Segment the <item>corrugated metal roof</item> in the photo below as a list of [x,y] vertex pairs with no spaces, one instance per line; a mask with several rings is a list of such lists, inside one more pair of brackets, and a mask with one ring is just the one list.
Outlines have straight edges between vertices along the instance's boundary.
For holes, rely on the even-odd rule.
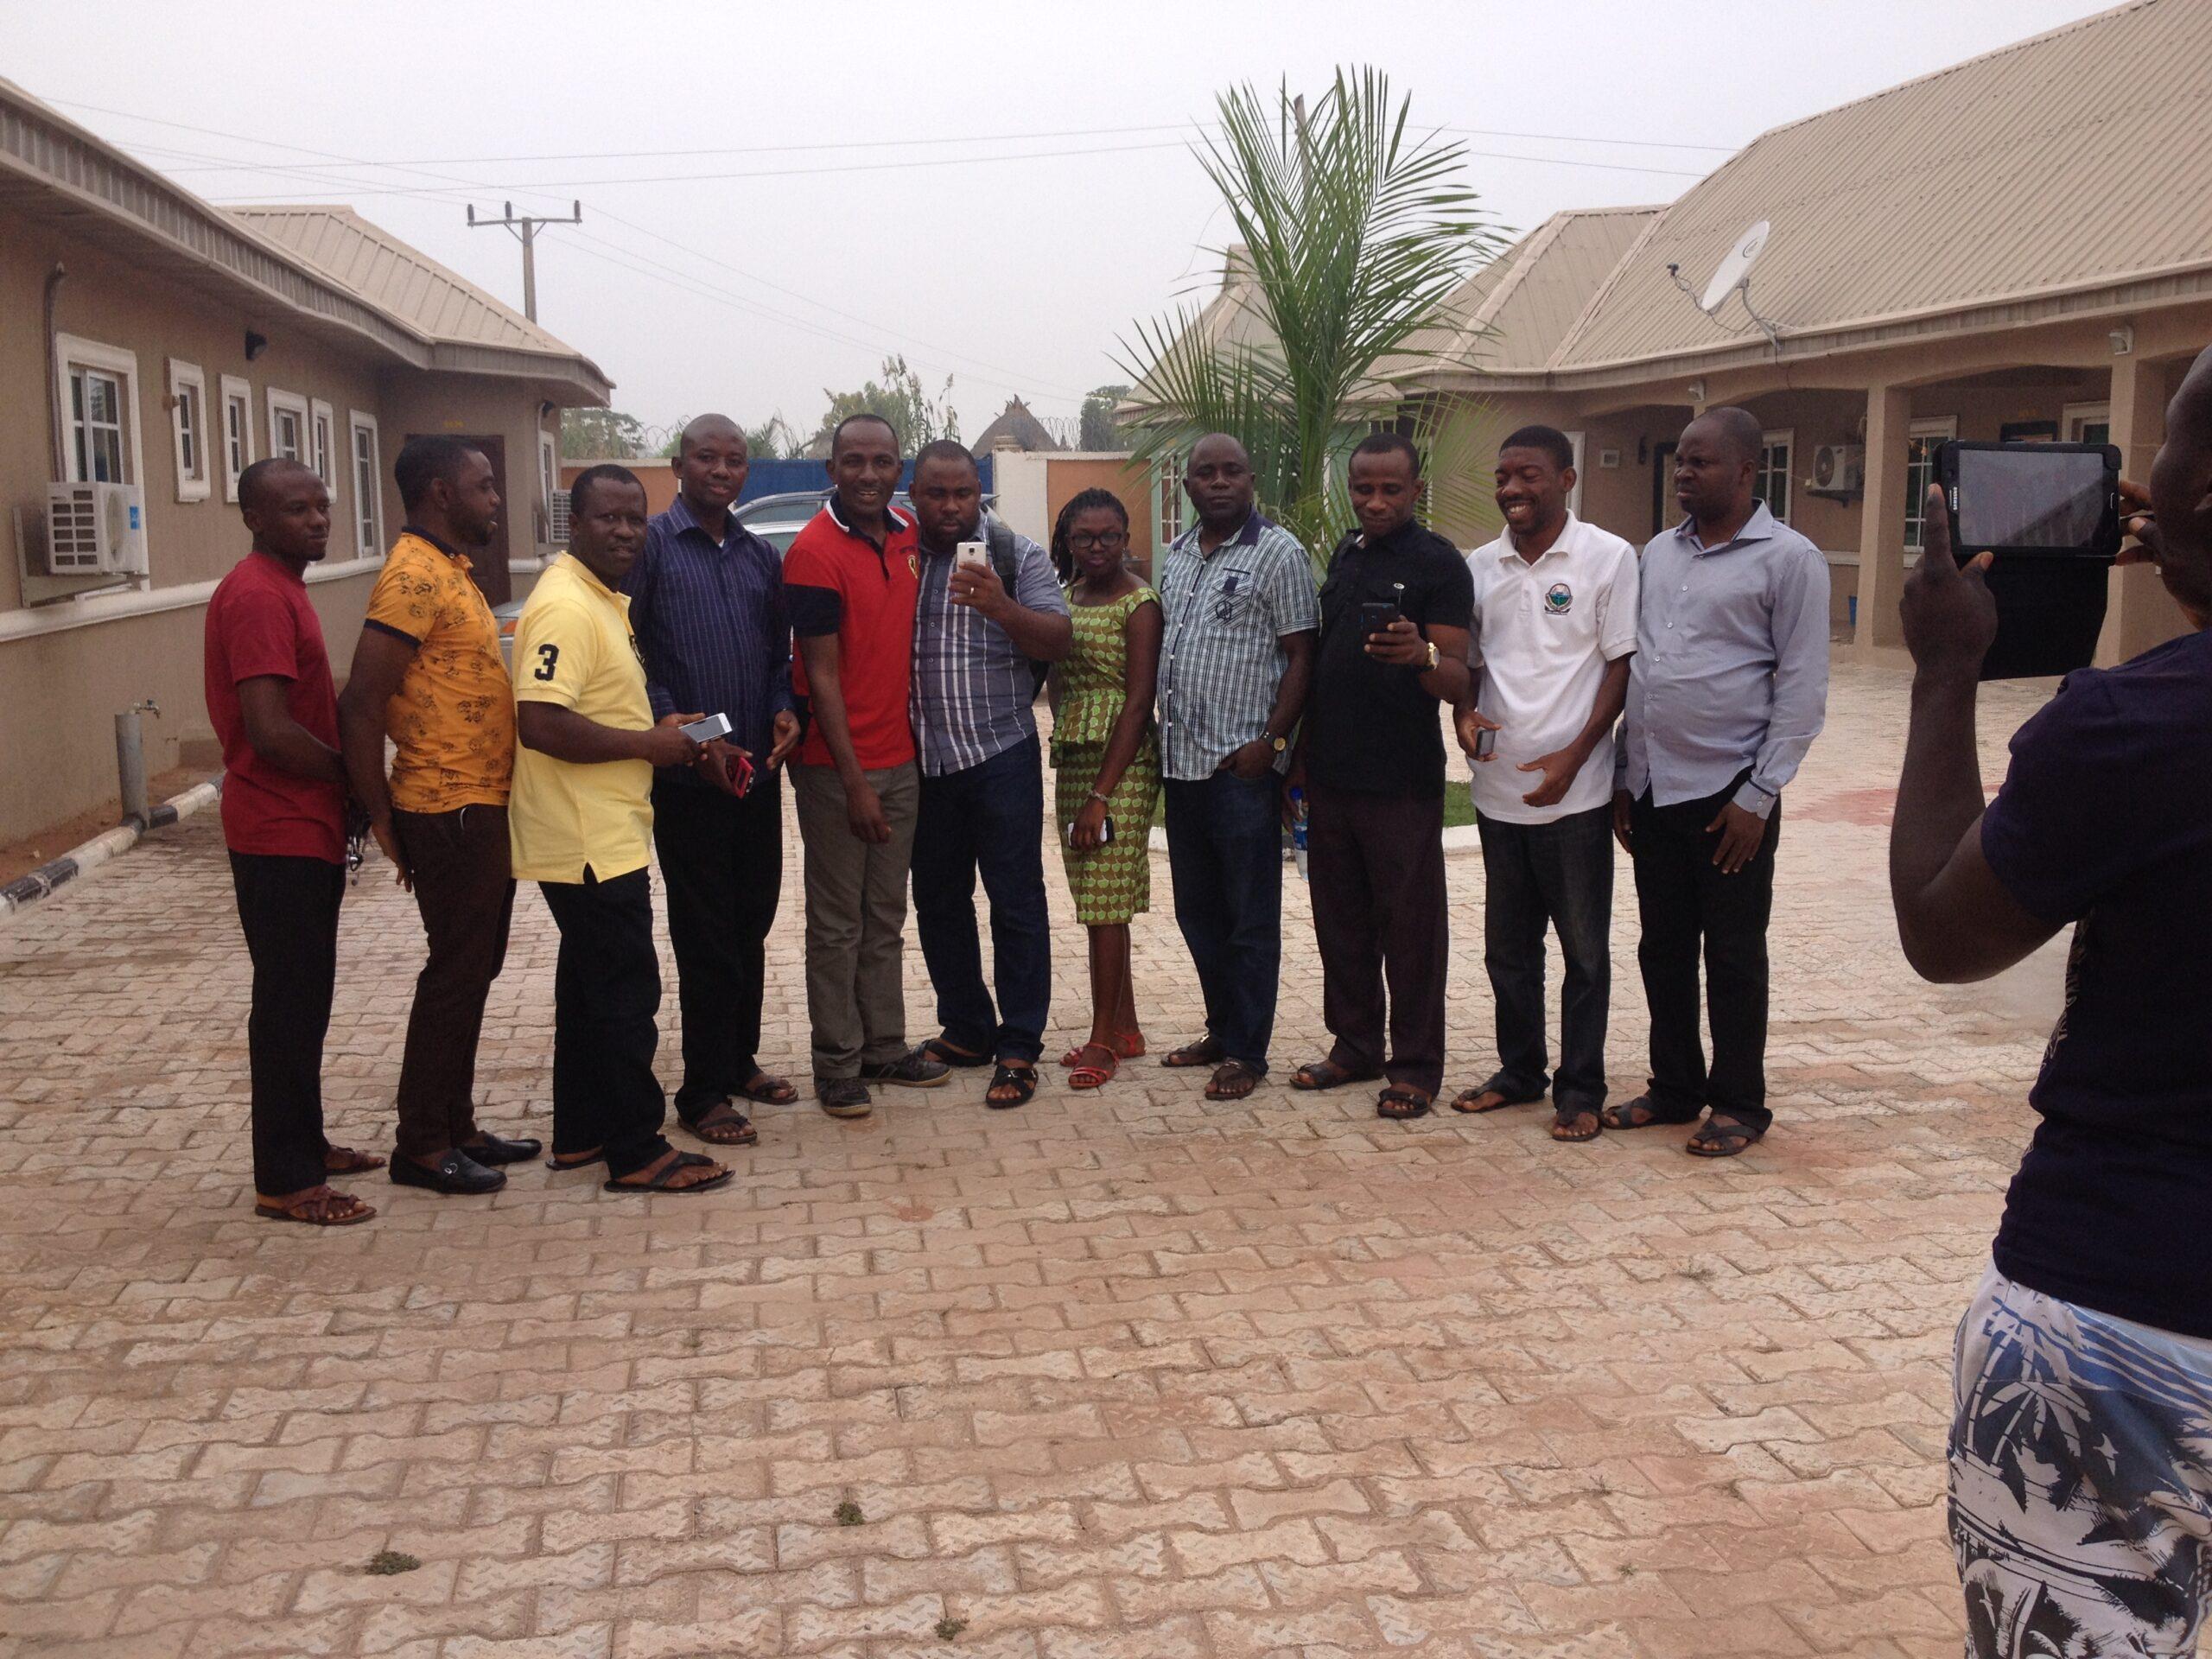
[[1662,209],[1646,206],[1569,211],[1555,214],[1469,278],[1445,305],[1452,325],[1423,332],[1409,342],[1408,357],[1440,358],[1490,372],[1542,370],[1593,296]]
[[336,282],[435,340],[569,357],[576,355],[574,349],[487,293],[343,206],[237,207],[224,210],[248,227],[288,250]]
[[1745,228],[1764,218],[1773,227],[1750,289],[1759,311],[1790,334],[1855,327],[2212,265],[2212,3],[2205,0],[2140,0],[1766,133],[1666,209],[1570,330],[1549,366],[1568,372],[1708,350],[1758,335],[1735,300],[1710,319],[1673,286],[1669,261],[1697,288]]

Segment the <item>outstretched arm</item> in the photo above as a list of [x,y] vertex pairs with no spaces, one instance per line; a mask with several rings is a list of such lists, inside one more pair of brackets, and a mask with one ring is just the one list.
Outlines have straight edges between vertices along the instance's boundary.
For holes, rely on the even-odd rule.
[[1927,505],[1926,550],[1904,589],[1902,607],[1906,643],[1915,662],[1907,745],[1891,827],[1889,873],[1901,944],[1910,963],[1923,977],[1940,982],[1964,982],[1987,977],[2022,960],[2056,933],[2058,926],[2032,915],[2007,892],[1984,857],[1980,833],[1985,803],[1975,732],[1979,667],[1996,634],[1996,608],[1983,576],[1992,556],[1985,553],[1961,570],[1952,553],[1948,518],[1940,487],[1931,486]]

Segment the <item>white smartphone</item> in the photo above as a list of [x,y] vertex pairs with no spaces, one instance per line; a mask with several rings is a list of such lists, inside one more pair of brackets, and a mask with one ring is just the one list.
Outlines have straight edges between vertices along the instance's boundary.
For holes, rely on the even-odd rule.
[[703,743],[728,736],[734,727],[725,714],[716,713],[682,726],[678,728],[688,737],[696,742]]
[[988,564],[988,543],[981,540],[969,540],[958,543],[956,550],[956,563],[957,567],[976,567]]

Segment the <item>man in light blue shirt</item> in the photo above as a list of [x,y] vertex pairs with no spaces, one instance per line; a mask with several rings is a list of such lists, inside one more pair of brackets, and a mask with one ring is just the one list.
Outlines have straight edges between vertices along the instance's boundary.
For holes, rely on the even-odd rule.
[[[1638,956],[1650,1014],[1650,1084],[1645,1095],[1605,1109],[1605,1127],[1624,1129],[1705,1118],[1687,1145],[1696,1156],[1732,1157],[1762,1137],[1770,1123],[1764,1073],[1769,987],[1767,946],[1781,797],[1824,721],[1828,672],[1828,577],[1824,557],[1811,542],[1777,520],[1752,491],[1764,444],[1759,421],[1740,407],[1710,409],[1682,431],[1674,478],[1685,522],[1652,539],[1643,555],[1637,635],[1616,774],[1614,831],[1633,861],[1643,933]],[[1702,952],[1713,1045],[1709,1069],[1701,1038],[1698,974]]]

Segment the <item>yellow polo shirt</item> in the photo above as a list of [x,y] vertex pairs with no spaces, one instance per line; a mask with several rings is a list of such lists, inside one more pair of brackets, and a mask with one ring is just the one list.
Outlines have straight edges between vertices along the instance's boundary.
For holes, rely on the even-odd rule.
[[[541,576],[518,618],[512,652],[517,703],[539,702],[569,709],[601,726],[641,731],[653,725],[643,664],[630,626],[627,597],[608,588],[575,556],[563,553]],[[641,759],[588,764],[567,763],[518,743],[509,809],[513,874],[518,879],[581,884],[586,867],[601,880],[645,868],[650,856],[652,764]]]

